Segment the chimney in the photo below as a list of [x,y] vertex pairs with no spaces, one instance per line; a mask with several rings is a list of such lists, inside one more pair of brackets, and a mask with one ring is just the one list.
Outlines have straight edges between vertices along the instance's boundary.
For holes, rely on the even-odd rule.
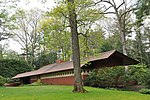
[[61,63],[65,61],[63,60],[59,59],[54,61],[57,63]]

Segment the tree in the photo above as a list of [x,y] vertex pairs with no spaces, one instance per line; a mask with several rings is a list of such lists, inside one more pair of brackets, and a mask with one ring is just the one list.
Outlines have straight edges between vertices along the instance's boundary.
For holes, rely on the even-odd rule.
[[105,43],[105,38],[104,33],[101,27],[99,26],[95,26],[95,28],[91,29],[91,28],[88,30],[85,29],[86,32],[87,30],[87,33],[83,33],[83,35],[79,35],[80,53],[81,51],[80,56],[82,58],[83,58],[98,54],[103,51],[102,48]]
[[[143,25],[144,21],[149,14],[150,16],[150,9],[149,11],[150,7],[150,1],[148,0],[138,0],[137,5],[137,10],[135,12],[136,16],[136,20],[137,18],[135,25],[136,23],[136,38],[138,53],[138,59],[139,59],[141,63],[145,63],[149,64],[149,61],[146,60],[149,58],[149,50],[145,48],[147,48],[147,45],[150,46],[147,41],[149,41],[149,36],[146,31],[147,31],[147,29],[149,30],[148,25],[146,25],[146,28],[144,24]],[[144,29],[144,34],[143,32]]]
[[[72,49],[74,66],[75,78],[75,86],[74,91],[77,92],[84,92],[81,76],[80,59],[80,55],[82,58],[82,56],[86,57],[95,53],[97,53],[98,49],[96,49],[96,46],[101,43],[98,39],[99,36],[101,39],[102,34],[102,30],[100,28],[96,31],[93,31],[95,30],[90,27],[97,26],[95,22],[102,18],[102,16],[94,14],[92,13],[95,12],[99,13],[102,12],[98,9],[94,8],[94,9],[91,7],[93,3],[93,0],[85,0],[87,1],[81,0],[74,0],[76,1],[59,2],[57,6],[50,12],[48,14],[45,24],[43,24],[43,30],[45,34],[44,42],[45,42],[47,46],[47,42],[48,43],[49,47],[47,48],[52,48],[52,50],[62,50],[62,54],[69,49],[69,52],[66,52],[67,56],[71,54],[70,50],[70,40],[73,40],[72,41]],[[87,52],[89,47],[91,47],[96,50],[91,51],[93,52],[91,53]],[[81,50],[83,54],[80,54],[79,48],[79,44],[80,46]],[[71,35],[68,28],[69,27],[71,27]],[[91,39],[95,37],[95,41]],[[54,46],[54,44],[55,42],[56,46]],[[84,43],[81,42],[84,41]],[[49,45],[49,44],[51,44],[53,45]],[[80,44],[79,42],[80,39]],[[77,38],[76,36],[77,34]],[[75,39],[74,37],[75,35]],[[63,44],[62,42],[63,40]],[[76,62],[76,66],[75,64]]]
[[26,55],[26,59],[32,66],[35,58],[35,54],[37,50],[38,46],[39,48],[39,43],[41,39],[41,35],[42,35],[40,31],[39,32],[40,24],[39,26],[39,21],[41,17],[42,11],[41,11],[38,9],[32,9],[29,11],[25,11],[21,9],[18,9],[18,10],[14,16],[16,19],[14,23],[17,23],[15,24],[17,28],[18,29],[14,30],[15,38],[16,36],[16,41],[18,41],[18,42],[22,47],[22,48],[25,52],[24,54]]
[[14,4],[18,1],[14,0],[2,0],[0,3],[0,41],[7,39],[13,36],[13,34],[11,32],[12,29],[14,29],[14,27],[13,23],[12,23],[14,19],[10,13],[12,13],[12,9],[13,11],[15,7],[12,5],[16,5]]
[[82,79],[81,74],[80,60],[80,56],[79,43],[78,37],[77,24],[76,14],[75,9],[75,5],[74,0],[68,0],[68,4],[69,16],[69,20],[71,31],[72,47],[73,58],[74,74],[75,79],[74,88],[73,92],[80,92],[84,93],[85,91],[83,87]]
[[71,36],[70,33],[66,27],[67,27],[67,26],[66,22],[65,17],[64,17],[59,13],[57,12],[60,8],[62,6],[55,8],[51,11],[45,15],[44,20],[41,21],[41,25],[42,25],[41,31],[43,32],[44,36],[43,35],[42,45],[44,45],[46,47],[44,51],[60,53],[58,52],[61,51],[61,56],[60,58],[64,60],[69,60],[71,55],[71,42],[70,44],[71,38],[70,40]]
[[[126,44],[127,26],[126,28],[127,24],[127,21],[126,23],[129,13],[130,15],[131,10],[132,12],[133,10],[134,5],[130,5],[130,8],[128,2],[126,0],[122,0],[120,4],[118,6],[117,3],[113,0],[99,0],[101,1],[97,1],[95,4],[95,5],[100,4],[105,4],[103,5],[104,7],[105,8],[103,13],[99,13],[102,14],[114,14],[116,17],[118,25],[118,27],[117,27],[120,33],[122,45],[122,50],[125,55],[127,55]],[[114,11],[110,12],[109,11],[111,7],[112,9],[113,7]],[[109,5],[108,7],[106,6]]]
[[18,53],[18,52],[11,50],[5,50],[4,56],[5,55],[3,58],[4,59],[12,59],[19,60],[23,60],[23,58],[21,58],[19,54]]
[[146,16],[150,15],[150,1],[148,0],[138,0],[137,3],[137,10],[135,12],[136,15],[139,23],[143,22],[143,19],[141,19],[145,16]]
[[42,54],[37,57],[34,63],[36,67],[35,69],[38,69],[46,65],[50,64],[55,63],[55,60],[57,60],[57,53],[53,53],[53,52],[47,54],[46,52],[45,54],[45,50]]
[[28,65],[25,61],[22,61],[10,59],[4,59],[0,60],[0,76],[2,76],[6,78],[11,78],[20,73],[27,72],[27,71],[31,71],[32,69],[32,67]]
[[[71,36],[70,32],[68,28],[70,26],[68,20],[68,15],[67,4],[66,6],[65,2],[59,2],[57,6],[52,10],[46,14],[46,19],[45,17],[43,22],[42,20],[42,29],[44,33],[44,41],[46,42],[45,46],[49,49],[56,51],[56,52],[60,50],[62,51],[63,58],[64,60],[68,60],[71,56],[71,45],[70,40],[71,42]],[[79,38],[80,51],[80,57],[86,57],[99,52],[94,52],[99,50],[92,51],[92,49],[90,54],[89,48],[92,47],[92,48],[96,49],[96,46],[99,42],[100,46],[102,42],[100,42],[101,39],[100,40],[96,39],[96,38],[101,38],[102,35],[102,30],[101,28],[97,28],[97,31],[93,31],[96,30],[91,28],[96,27],[101,27],[96,24],[97,20],[98,22],[104,16],[100,15],[93,14],[93,12],[101,12],[100,10],[95,8],[93,9],[90,5],[94,2],[91,0],[85,0],[87,1],[80,0],[76,0],[75,2],[76,8],[77,22]],[[95,39],[94,41],[92,38],[95,38]],[[50,41],[52,42],[49,42]],[[93,44],[93,47],[92,46]]]

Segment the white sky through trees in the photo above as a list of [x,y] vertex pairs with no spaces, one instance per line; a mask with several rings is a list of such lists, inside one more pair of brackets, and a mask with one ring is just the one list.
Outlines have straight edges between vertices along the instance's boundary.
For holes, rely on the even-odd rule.
[[[21,2],[17,3],[17,7],[25,9],[25,10],[29,10],[33,8],[39,8],[39,9],[48,11],[56,5],[54,2],[54,0],[46,0],[48,1],[44,3],[40,2],[43,0],[21,0],[19,1]],[[10,39],[2,41],[1,43],[3,44],[8,43],[8,48],[5,49],[10,49],[15,51],[19,53],[22,53],[21,47],[19,43],[18,42],[13,40],[13,38],[10,38]]]
[[[50,11],[50,9],[56,6],[55,2],[54,1],[56,0],[21,0],[19,1],[21,2],[17,3],[17,7],[24,8],[22,9],[29,10],[33,8],[37,8],[45,11]],[[17,42],[12,39],[7,39],[9,40],[3,41],[1,42],[6,43],[4,42],[8,41],[9,45],[8,49],[10,49],[20,53],[22,53],[21,47],[18,42]],[[115,0],[117,4],[120,4],[120,0]],[[136,0],[132,0],[133,2],[131,3],[135,3]],[[47,1],[44,3],[40,2],[42,1]],[[109,16],[114,16],[112,14]],[[126,0],[129,1],[131,0]],[[112,10],[114,9],[109,9]]]

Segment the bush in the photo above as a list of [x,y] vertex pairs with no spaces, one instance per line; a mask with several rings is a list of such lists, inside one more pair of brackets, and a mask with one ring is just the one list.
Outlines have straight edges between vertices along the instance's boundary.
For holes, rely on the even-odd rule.
[[35,82],[31,84],[28,84],[28,86],[39,86],[46,85],[40,82]]
[[150,89],[143,89],[139,90],[140,93],[145,94],[150,94]]
[[141,65],[130,65],[132,66],[128,66],[128,71],[125,72],[125,70],[124,66],[111,67],[103,68],[102,68],[98,70],[94,70],[88,77],[85,81],[85,85],[96,87],[113,87],[117,88],[115,87],[120,87],[128,85],[133,85],[137,84],[141,85],[148,86],[149,89],[150,87],[150,69],[145,66]]
[[16,60],[10,59],[3,59],[1,60],[0,61],[0,75],[6,78],[10,78],[20,73],[27,72],[27,71],[31,71],[32,69],[32,67],[28,65],[25,61]]
[[133,81],[133,80],[138,82],[139,85],[144,85],[150,87],[150,69],[148,68],[146,67],[148,66],[141,65],[137,65],[135,66],[129,66],[128,72],[127,73],[128,77],[128,81]]
[[0,76],[0,86],[4,86],[5,82],[6,84],[6,79],[4,77]]
[[107,88],[112,87],[121,87],[125,85],[126,81],[125,71],[124,67],[119,66],[117,67],[111,67],[99,69],[98,71],[94,70],[89,76],[86,80],[85,83],[85,85],[97,87],[109,87]]

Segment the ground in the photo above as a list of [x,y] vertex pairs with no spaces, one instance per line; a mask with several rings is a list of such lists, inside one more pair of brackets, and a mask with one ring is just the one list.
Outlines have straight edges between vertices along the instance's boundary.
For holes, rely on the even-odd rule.
[[0,87],[0,100],[150,100],[150,95],[142,94],[141,94],[137,92],[121,91],[114,90],[100,89],[98,88],[84,87],[90,92],[86,93],[73,93],[71,92],[73,88],[72,86],[55,86],[51,85],[53,86],[32,86],[14,87]]

